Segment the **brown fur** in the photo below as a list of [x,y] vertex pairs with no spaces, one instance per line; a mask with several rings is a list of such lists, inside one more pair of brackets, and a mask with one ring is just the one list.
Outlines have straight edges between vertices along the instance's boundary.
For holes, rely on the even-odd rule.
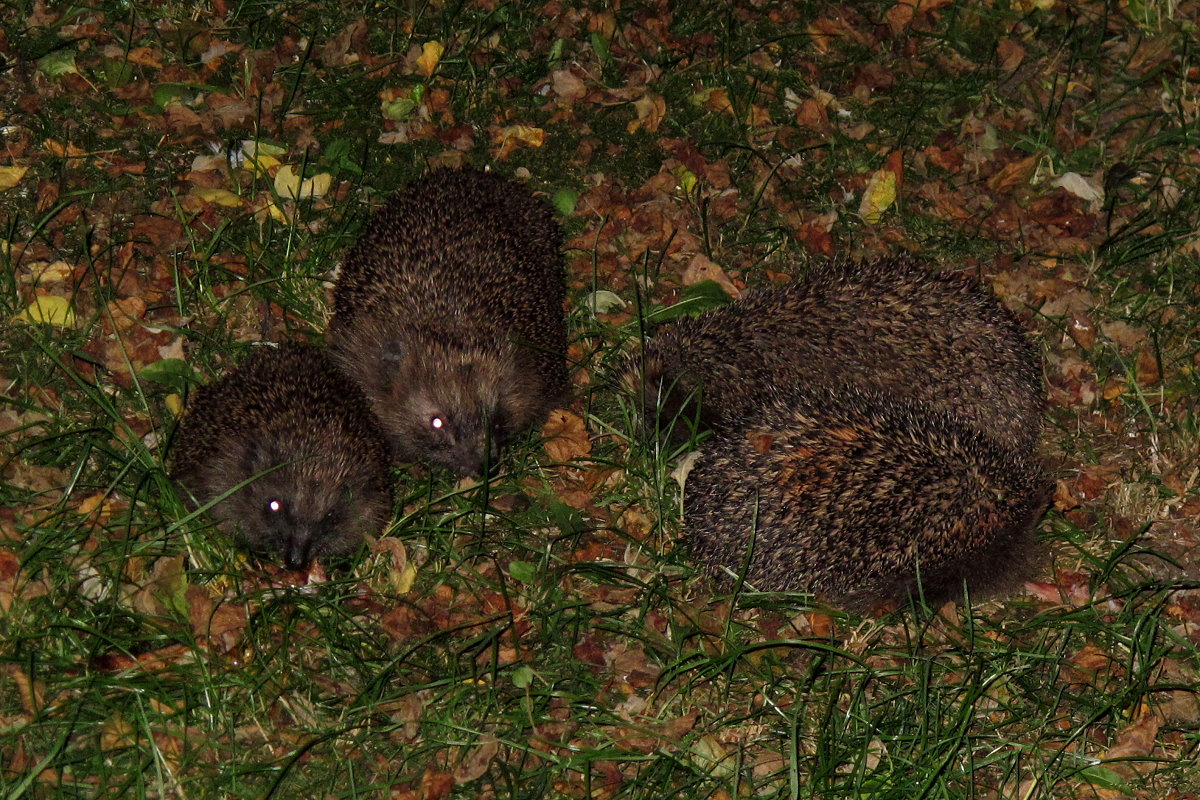
[[473,171],[438,171],[401,190],[376,214],[346,259],[334,291],[334,314],[329,333],[331,354],[342,369],[363,387],[383,425],[398,460],[425,460],[446,465],[459,474],[478,474],[513,435],[540,422],[568,393],[566,367],[565,289],[560,230],[550,209],[517,183],[493,174]]
[[866,262],[834,260],[815,267],[805,279],[785,286],[752,290],[732,304],[664,326],[650,341],[624,379],[628,386],[643,389],[648,408],[664,418],[680,411],[694,413],[694,395],[702,395],[700,420],[711,426],[734,424],[755,413],[769,391],[807,385],[849,385],[905,397],[951,413],[976,430],[1024,454],[1033,453],[1039,437],[1044,399],[1038,354],[1015,317],[978,284],[961,276],[936,274],[902,258]]
[[337,372],[319,348],[289,343],[277,349],[259,348],[236,370],[211,385],[196,390],[174,439],[172,476],[201,505],[220,499],[208,513],[254,550],[276,554],[291,568],[302,568],[310,559],[349,555],[361,545],[363,533],[378,533],[390,519],[393,499],[384,437],[362,394],[346,377]]
[[750,552],[745,581],[763,591],[812,591],[839,605],[860,609],[905,598],[920,591],[931,603],[960,596],[965,581],[974,599],[1010,589],[1026,571],[1033,551],[1033,530],[1049,501],[1049,485],[1034,462],[978,434],[945,413],[872,392],[809,389],[775,397],[749,421],[727,428],[710,440],[687,481],[685,500],[686,541],[694,555],[714,572],[740,573]]

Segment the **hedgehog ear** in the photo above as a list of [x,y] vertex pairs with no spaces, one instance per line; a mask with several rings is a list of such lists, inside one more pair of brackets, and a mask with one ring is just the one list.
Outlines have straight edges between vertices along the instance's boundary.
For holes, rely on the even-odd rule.
[[242,461],[241,466],[245,474],[257,476],[276,464],[276,450],[270,438],[260,431],[255,431],[247,435],[244,440],[245,448],[242,454]]
[[382,342],[380,349],[380,358],[384,365],[393,367],[397,366],[406,359],[409,353],[409,347],[403,339],[399,338],[393,338]]

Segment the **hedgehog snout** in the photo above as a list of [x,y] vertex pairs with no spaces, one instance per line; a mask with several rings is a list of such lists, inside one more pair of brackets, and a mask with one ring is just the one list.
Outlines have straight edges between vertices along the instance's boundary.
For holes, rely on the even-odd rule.
[[311,554],[315,537],[313,530],[307,526],[297,524],[287,536],[282,543],[281,555],[286,566],[292,570],[299,570],[307,567],[311,559]]

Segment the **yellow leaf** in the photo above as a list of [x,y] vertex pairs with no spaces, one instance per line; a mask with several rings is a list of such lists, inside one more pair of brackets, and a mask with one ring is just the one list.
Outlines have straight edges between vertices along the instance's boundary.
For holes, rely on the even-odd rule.
[[243,140],[241,150],[245,157],[245,164],[262,173],[267,173],[271,168],[279,166],[281,162],[278,156],[282,156],[287,152],[285,148],[265,142],[250,140]]
[[290,165],[282,165],[276,174],[274,184],[276,193],[282,197],[289,197],[295,199],[307,199],[324,195],[328,191],[333,177],[325,172],[308,179],[301,179]]
[[246,162],[248,164],[259,172],[266,173],[273,167],[279,166],[281,164],[280,160],[271,155],[263,154],[248,156]]
[[393,588],[397,594],[402,595],[408,594],[411,590],[417,574],[417,566],[410,561],[398,576],[393,578]]
[[4,191],[13,188],[19,183],[26,173],[28,169],[27,167],[9,166],[0,166],[0,191]]
[[173,416],[178,417],[182,414],[183,408],[183,402],[181,397],[178,393],[173,393],[168,395],[164,398],[164,402],[167,408]]
[[67,158],[78,158],[86,156],[87,152],[70,143],[64,145],[51,137],[43,141],[43,147],[53,156]]
[[894,172],[887,169],[875,171],[868,181],[859,209],[861,215],[869,224],[875,224],[879,222],[884,211],[892,205],[896,198],[896,176]]
[[13,321],[43,323],[65,327],[72,327],[75,323],[75,316],[68,300],[62,297],[46,295],[37,297],[31,305],[15,317]]
[[422,74],[427,78],[431,77],[444,51],[444,47],[441,43],[434,41],[423,43],[421,55],[417,59],[417,65]]
[[680,164],[673,172],[677,178],[681,189],[687,197],[691,197],[698,183],[698,179],[696,175],[684,166]]
[[243,198],[225,189],[215,188],[197,187],[192,190],[192,194],[209,203],[227,207],[238,207],[244,204]]
[[533,147],[541,147],[544,143],[546,134],[544,129],[522,124],[517,124],[503,128],[493,136],[493,142],[500,145],[495,157],[501,160],[505,160],[520,143]]

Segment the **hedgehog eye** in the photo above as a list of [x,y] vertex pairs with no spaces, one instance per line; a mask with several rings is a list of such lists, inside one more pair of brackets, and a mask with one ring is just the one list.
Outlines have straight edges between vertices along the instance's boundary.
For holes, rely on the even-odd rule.
[[270,499],[265,506],[265,510],[269,513],[280,513],[283,509],[283,504],[277,499]]
[[443,429],[445,425],[445,421],[443,417],[439,415],[435,415],[430,418],[430,427],[435,430],[439,430]]

